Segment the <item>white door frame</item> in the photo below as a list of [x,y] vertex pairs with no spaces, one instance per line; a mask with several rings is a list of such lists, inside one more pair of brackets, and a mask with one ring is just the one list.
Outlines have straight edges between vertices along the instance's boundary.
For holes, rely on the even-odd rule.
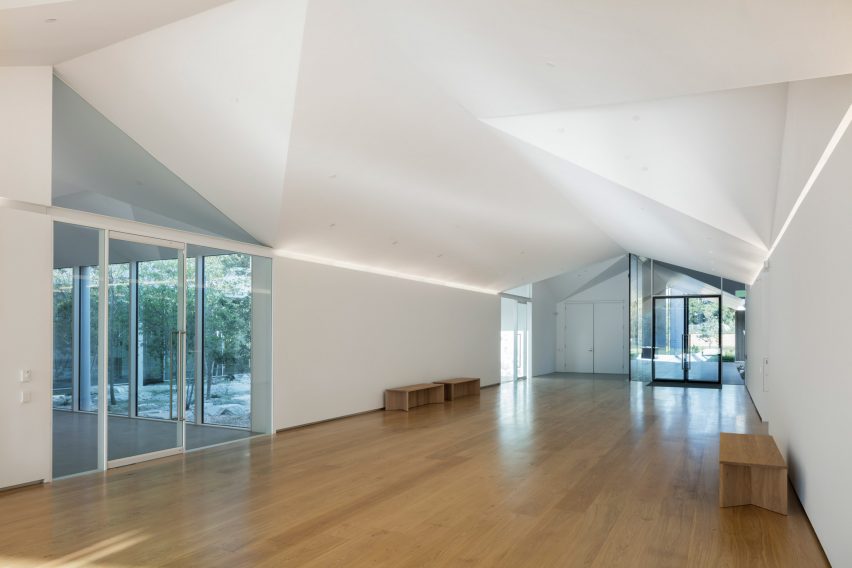
[[[186,428],[184,403],[186,368],[186,255],[187,243],[105,229],[102,232],[101,254],[99,259],[101,279],[99,293],[99,326],[100,358],[98,372],[98,383],[99,387],[98,408],[99,469],[111,469],[186,452]],[[174,422],[177,434],[177,445],[172,448],[110,460],[108,456],[108,409],[106,396],[108,381],[107,373],[109,368],[109,324],[108,295],[109,244],[112,239],[167,248],[177,251],[178,268],[177,281],[178,311],[177,318],[178,348],[176,377],[177,391],[177,410]],[[134,376],[128,380],[139,381],[134,368]],[[138,345],[133,345],[133,349],[138,351]]]

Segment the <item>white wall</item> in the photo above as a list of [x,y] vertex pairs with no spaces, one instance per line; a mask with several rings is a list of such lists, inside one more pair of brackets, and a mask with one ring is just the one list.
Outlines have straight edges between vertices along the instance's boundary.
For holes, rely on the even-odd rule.
[[386,388],[450,377],[481,377],[483,386],[499,382],[500,297],[277,257],[274,261],[275,427],[279,429],[375,409],[383,407],[383,392]]
[[[0,488],[51,478],[51,421],[52,325],[51,316],[52,224],[50,219],[43,215],[0,207]],[[33,379],[28,383],[19,383],[20,369],[31,369]],[[31,392],[31,403],[21,403],[20,397],[23,391]]]
[[[576,271],[565,273],[533,284],[532,363],[532,372],[534,376],[550,373],[556,370],[557,351],[556,347],[557,337],[556,331],[557,323],[558,303],[565,300],[586,302],[607,301],[624,301],[624,324],[625,334],[628,332],[629,314],[629,293],[627,277],[628,262],[625,254],[620,256],[587,266]],[[627,366],[629,348],[629,341],[625,335],[624,347],[624,359]],[[590,284],[608,274],[613,274],[595,285]]]
[[769,273],[762,273],[759,277],[748,289],[746,320],[746,348],[747,352],[746,365],[745,383],[757,410],[763,421],[769,422],[771,418],[769,403],[769,392],[771,381],[771,375],[769,365],[764,365],[764,358],[768,358],[771,341],[771,332],[769,324]]
[[[0,488],[51,478],[51,406],[52,340],[51,301],[52,225],[50,219],[43,215],[0,207]],[[0,197],[48,206],[51,198],[51,177],[52,71],[50,67],[1,67],[0,72]],[[18,379],[20,369],[32,370],[32,382],[21,384]],[[24,390],[31,392],[31,402],[22,405],[19,397]]]
[[[848,300],[852,278],[849,248],[852,238],[852,133],[847,132],[809,193],[769,261],[770,267],[750,289],[748,301],[748,389],[788,462],[791,479],[831,563],[836,566],[852,566],[852,541],[849,537],[849,527],[852,523],[852,450],[852,422],[849,418],[852,405],[852,385],[849,352],[852,341],[852,309]],[[786,170],[800,170],[807,157],[813,165],[838,122],[798,121],[787,135],[799,138],[785,140],[785,159],[793,160],[797,166]],[[761,380],[760,361],[768,356],[770,372],[764,386]],[[802,136],[800,128],[823,129]],[[791,113],[802,102],[791,98]],[[847,91],[845,107],[852,103],[852,95]],[[790,201],[785,191],[778,198]],[[811,110],[819,107],[809,100]]]
[[0,197],[45,205],[49,205],[51,200],[52,110],[52,69],[48,67],[0,67]]

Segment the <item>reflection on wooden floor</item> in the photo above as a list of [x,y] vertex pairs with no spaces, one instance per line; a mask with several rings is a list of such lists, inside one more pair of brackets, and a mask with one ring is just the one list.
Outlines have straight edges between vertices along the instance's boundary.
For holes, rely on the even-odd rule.
[[787,517],[751,506],[718,508],[718,432],[765,433],[743,387],[725,385],[722,389],[651,388],[616,377],[565,375],[534,379],[482,390],[482,396],[400,412],[376,412],[232,445],[0,495],[0,565],[11,566],[70,559],[112,566],[460,566],[822,566],[828,564],[794,494]]

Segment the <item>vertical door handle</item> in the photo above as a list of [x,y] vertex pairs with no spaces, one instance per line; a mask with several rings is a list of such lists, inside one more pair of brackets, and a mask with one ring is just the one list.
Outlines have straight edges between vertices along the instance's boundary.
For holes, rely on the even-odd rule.
[[185,352],[186,348],[185,344],[185,340],[187,333],[186,331],[178,331],[178,357],[177,372],[178,370],[177,381],[178,391],[176,399],[178,407],[177,419],[180,421],[185,419],[185,368],[186,359]]
[[[169,347],[170,351],[169,362],[170,366],[169,373],[169,405],[170,411],[169,416],[169,420],[172,420],[174,416],[174,385],[178,371],[176,367],[179,365],[180,358],[179,354],[180,348],[180,332],[177,330],[173,330],[170,335]],[[174,347],[172,344],[172,340],[176,340]]]

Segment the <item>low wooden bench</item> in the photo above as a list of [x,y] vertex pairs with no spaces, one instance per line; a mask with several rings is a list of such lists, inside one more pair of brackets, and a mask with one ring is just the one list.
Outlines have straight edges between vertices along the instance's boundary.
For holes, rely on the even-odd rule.
[[720,433],[720,507],[727,507],[752,504],[782,514],[787,515],[787,466],[772,436]]
[[434,381],[434,383],[444,385],[444,396],[445,400],[449,401],[466,396],[480,395],[480,378],[453,378]]
[[426,383],[388,389],[385,392],[385,410],[402,410],[407,411],[411,408],[428,404],[443,403],[444,399],[444,386],[439,384],[431,383]]

